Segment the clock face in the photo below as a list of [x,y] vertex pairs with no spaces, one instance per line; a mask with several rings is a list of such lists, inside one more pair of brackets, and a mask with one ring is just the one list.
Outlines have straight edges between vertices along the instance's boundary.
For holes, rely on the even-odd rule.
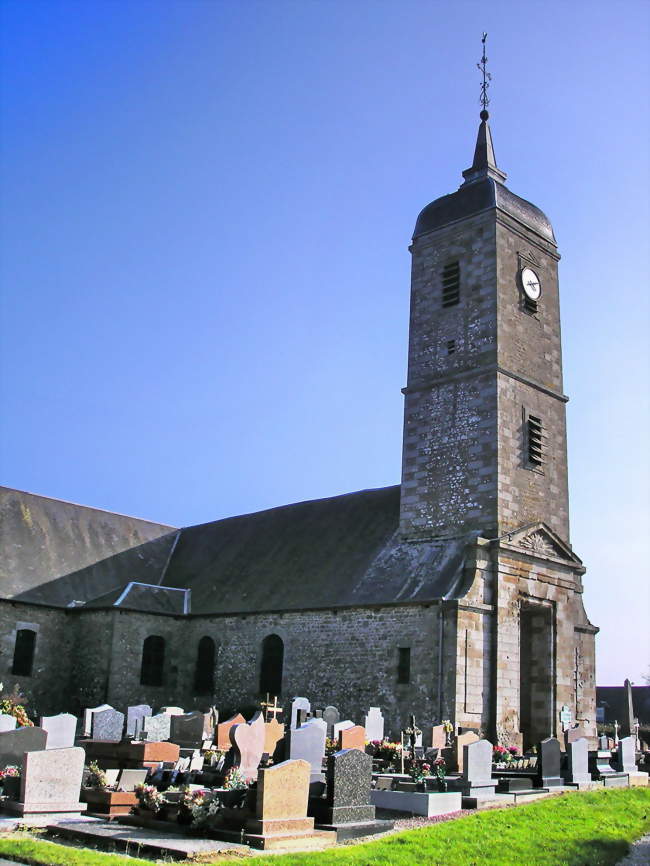
[[522,286],[525,293],[531,300],[536,301],[541,297],[541,287],[539,279],[536,273],[529,267],[524,267],[521,272],[521,276]]

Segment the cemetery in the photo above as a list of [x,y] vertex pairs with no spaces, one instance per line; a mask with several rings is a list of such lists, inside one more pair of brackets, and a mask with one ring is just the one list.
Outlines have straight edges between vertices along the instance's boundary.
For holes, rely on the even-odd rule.
[[390,726],[379,707],[369,707],[360,719],[343,719],[335,706],[319,706],[300,696],[280,706],[277,697],[268,695],[249,719],[239,712],[223,720],[215,706],[186,713],[178,705],[155,708],[145,704],[116,708],[105,704],[87,708],[79,718],[65,712],[32,721],[17,692],[3,705],[11,710],[0,715],[1,818],[8,830],[18,822],[43,828],[48,837],[106,850],[139,851],[159,860],[267,852],[327,852],[353,843],[370,844],[372,839],[390,840],[407,819],[427,823],[476,815],[567,794],[633,788],[649,799],[650,750],[632,721],[633,733],[591,742],[562,709],[562,738],[547,737],[525,752],[488,741],[478,730],[457,729],[448,719],[425,729],[411,713],[396,742],[385,735]]

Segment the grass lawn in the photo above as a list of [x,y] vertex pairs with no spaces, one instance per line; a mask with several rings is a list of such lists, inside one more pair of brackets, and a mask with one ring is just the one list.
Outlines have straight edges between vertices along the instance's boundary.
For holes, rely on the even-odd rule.
[[[248,861],[263,866],[274,864],[285,866],[366,866],[370,864],[433,866],[612,866],[627,853],[629,844],[650,829],[650,789],[633,788],[567,794],[518,807],[477,813],[467,817],[421,829],[406,831],[378,841],[309,854],[268,855]],[[153,861],[133,858],[44,841],[25,832],[0,837],[0,855],[23,863],[53,866],[150,866]],[[234,862],[232,856],[214,861],[222,864]]]

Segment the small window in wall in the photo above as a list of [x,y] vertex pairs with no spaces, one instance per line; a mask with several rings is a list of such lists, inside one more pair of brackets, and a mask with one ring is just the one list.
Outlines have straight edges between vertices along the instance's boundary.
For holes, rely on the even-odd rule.
[[140,682],[142,685],[157,686],[161,686],[163,682],[164,659],[165,653],[165,641],[162,636],[153,635],[146,638],[143,644]]
[[447,351],[447,355],[451,355],[455,354],[456,350],[456,342],[453,338],[452,340],[448,340],[446,345]]
[[541,417],[525,411],[526,456],[529,467],[541,470],[545,462],[544,456],[546,449],[545,445],[547,438],[545,434]]
[[447,264],[443,269],[442,276],[442,307],[449,307],[458,304],[460,293],[460,269],[458,261]]
[[16,634],[14,653],[12,668],[12,674],[18,676],[31,676],[32,672],[34,657],[36,636],[36,632],[31,629],[19,629]]
[[273,634],[265,637],[262,643],[262,655],[260,671],[260,694],[265,695],[280,696],[282,687],[284,645],[282,639],[277,635]]
[[194,682],[194,692],[198,695],[202,695],[213,694],[214,690],[215,646],[214,640],[208,636],[203,636],[198,643]]
[[398,650],[398,667],[397,680],[398,684],[406,684],[410,683],[411,669],[411,651],[410,647],[400,647]]

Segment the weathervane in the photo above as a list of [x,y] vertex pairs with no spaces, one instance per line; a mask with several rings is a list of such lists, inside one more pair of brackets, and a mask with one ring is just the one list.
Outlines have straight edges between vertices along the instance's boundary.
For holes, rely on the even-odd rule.
[[[487,33],[484,31],[482,38],[483,51],[481,61],[477,64],[477,68],[482,72],[483,80],[481,86],[480,102],[483,107],[481,114],[481,119],[487,120],[487,106],[489,105],[488,88],[490,86],[491,74],[486,71],[487,58],[486,53],[486,45]],[[486,116],[482,117],[484,113]]]

